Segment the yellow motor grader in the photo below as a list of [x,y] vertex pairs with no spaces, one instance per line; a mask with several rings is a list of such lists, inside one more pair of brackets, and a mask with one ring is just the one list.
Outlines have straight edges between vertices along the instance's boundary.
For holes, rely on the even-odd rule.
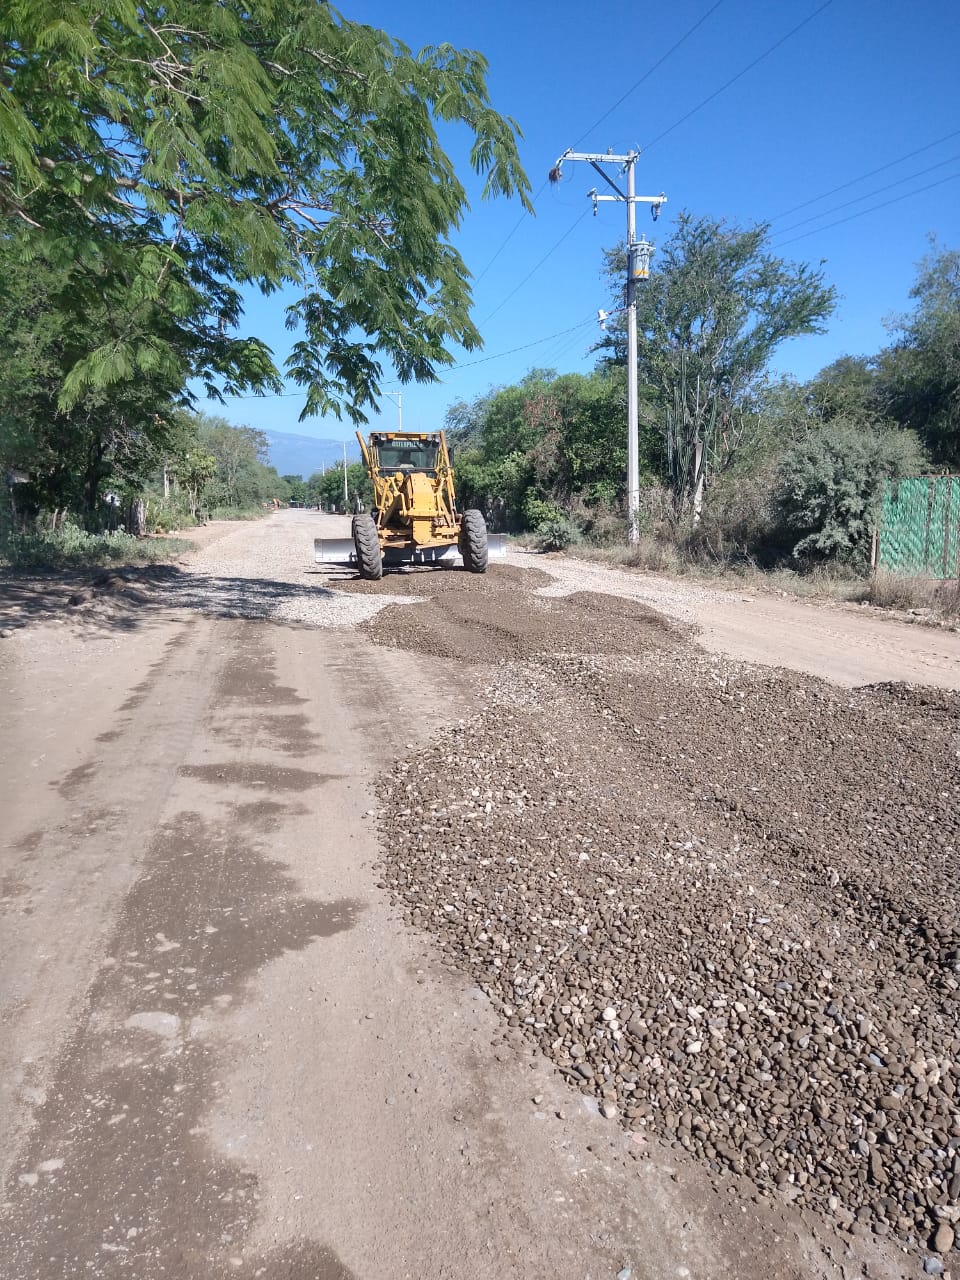
[[504,555],[504,535],[489,535],[480,510],[458,511],[454,486],[454,473],[443,431],[430,433],[373,432],[367,441],[357,432],[365,464],[374,490],[374,511],[353,516],[352,539],[315,539],[315,560],[319,563],[355,564],[362,579],[381,579],[384,566],[432,563],[461,565],[472,573],[485,573],[490,555]]

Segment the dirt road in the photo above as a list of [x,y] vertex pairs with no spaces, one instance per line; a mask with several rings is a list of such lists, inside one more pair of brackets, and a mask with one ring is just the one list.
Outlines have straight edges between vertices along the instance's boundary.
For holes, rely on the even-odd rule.
[[[311,565],[312,537],[331,523],[315,513],[290,512],[213,537],[175,569],[107,577],[79,594],[76,583],[7,586],[12,635],[0,640],[0,689],[4,698],[0,1075],[4,1277],[417,1277],[911,1276],[949,1271],[960,1137],[951,1082],[959,1047],[951,948],[956,942],[956,707],[947,694],[841,693],[815,680],[764,673],[706,654],[638,601],[644,580],[556,563],[498,567],[483,579],[444,571],[363,584]],[[958,637],[869,620],[795,606],[820,644],[813,659],[767,647],[773,661],[857,684],[923,670],[925,684],[956,688]],[[865,1068],[849,1035],[823,1035],[820,1005],[863,1019]],[[855,628],[859,668],[823,637]],[[692,1041],[667,997],[712,1027]],[[899,1119],[876,1110],[880,1086],[898,1100]]]

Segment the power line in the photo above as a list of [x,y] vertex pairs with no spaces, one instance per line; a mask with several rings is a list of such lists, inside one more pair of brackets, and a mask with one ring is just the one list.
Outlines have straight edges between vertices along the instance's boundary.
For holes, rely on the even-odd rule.
[[920,188],[915,189],[856,213],[793,237],[776,245],[778,249],[796,241],[835,227],[903,200],[912,198],[916,195],[960,178],[960,172],[954,174]]
[[771,223],[777,221],[803,209],[810,205],[846,189],[920,154],[942,143],[960,135],[960,130],[956,130],[934,141],[929,143],[876,168],[864,173],[821,194],[804,201],[783,212],[776,215],[769,219]]
[[[544,357],[545,362],[548,366],[555,362],[559,362],[568,356],[577,346],[581,344],[582,340],[579,334],[575,334],[574,337],[563,342]],[[596,323],[595,318],[592,323]]]
[[828,216],[852,205],[871,198],[905,183],[925,175],[935,170],[960,159],[960,154],[956,154],[924,169],[878,188],[814,215],[809,216],[790,226],[784,228],[776,234],[786,234],[809,223]]
[[[478,276],[474,279],[474,285],[478,284],[484,277],[496,261],[516,232],[527,219],[529,215],[524,211]],[[549,180],[546,178],[533,197],[531,203],[535,204],[547,186]]]
[[[446,374],[502,358],[517,353],[570,334],[596,322],[595,316],[574,325],[505,351],[488,355],[472,361],[459,362],[442,371],[445,379]],[[270,394],[268,395],[248,395],[231,397],[231,399],[248,400],[246,399],[269,400],[281,398],[288,398],[303,395],[303,391]]]
[[573,326],[503,352],[498,353],[471,361],[458,363],[450,368],[447,372],[451,372],[481,364],[523,351],[581,329],[585,328],[589,325],[596,323],[596,319],[593,315],[590,319],[584,320]]
[[789,39],[812,21],[831,4],[834,0],[823,0],[819,7],[753,60],[746,66],[657,136],[641,150],[645,152],[668,135],[730,87],[780,47]]
[[588,205],[584,211],[520,281],[480,323],[485,324],[497,314],[520,290],[569,236],[591,211]]
[[595,129],[603,122],[655,72],[663,63],[693,35],[722,4],[724,0],[717,0],[707,12],[685,32],[683,36],[655,62],[633,86],[629,89],[572,144],[575,148]]

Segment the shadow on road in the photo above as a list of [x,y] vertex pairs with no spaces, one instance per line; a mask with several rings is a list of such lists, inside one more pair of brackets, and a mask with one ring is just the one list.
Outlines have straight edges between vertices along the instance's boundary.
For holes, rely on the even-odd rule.
[[163,611],[185,609],[216,617],[261,619],[290,623],[282,614],[292,606],[335,594],[325,586],[297,584],[270,578],[225,577],[191,572],[173,564],[104,570],[15,573],[0,574],[0,628],[13,629],[50,621],[67,622],[81,631],[134,631]]

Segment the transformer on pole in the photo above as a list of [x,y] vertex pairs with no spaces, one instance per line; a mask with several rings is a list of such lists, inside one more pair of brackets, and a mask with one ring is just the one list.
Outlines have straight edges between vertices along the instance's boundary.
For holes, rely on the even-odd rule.
[[[626,294],[628,401],[628,467],[627,500],[628,534],[630,542],[638,542],[639,492],[638,391],[636,294],[637,284],[649,278],[650,263],[655,247],[644,238],[636,239],[635,205],[639,203],[649,204],[655,221],[667,199],[664,193],[654,196],[638,196],[635,192],[635,165],[640,156],[638,150],[622,155],[607,153],[580,153],[568,149],[558,159],[548,176],[551,182],[559,182],[563,163],[567,161],[584,161],[590,164],[615,194],[600,194],[595,187],[588,193],[596,214],[599,201],[615,201],[625,203],[627,208],[627,269]],[[602,168],[603,164],[616,164],[627,176],[625,193]]]

